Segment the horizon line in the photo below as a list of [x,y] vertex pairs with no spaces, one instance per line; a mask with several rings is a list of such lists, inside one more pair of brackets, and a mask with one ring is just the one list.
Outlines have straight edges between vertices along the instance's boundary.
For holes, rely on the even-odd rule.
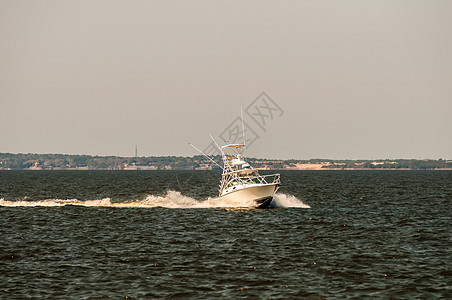
[[[55,155],[78,156],[103,157],[131,158],[141,158],[164,157],[173,157],[188,158],[192,158],[196,156],[203,156],[201,155],[184,156],[182,155],[160,155],[138,156],[132,156],[110,155],[77,154],[59,153],[35,153],[31,152],[25,153],[20,152],[16,153],[8,152],[0,152],[0,155]],[[255,159],[278,160],[282,161],[295,160],[351,160],[355,161],[384,160],[437,160],[445,160],[447,161],[452,160],[452,158],[399,158],[401,157],[395,158],[321,158],[317,157],[311,158],[287,158],[289,159],[271,158],[247,157],[248,158]],[[211,156],[219,156],[219,154]]]

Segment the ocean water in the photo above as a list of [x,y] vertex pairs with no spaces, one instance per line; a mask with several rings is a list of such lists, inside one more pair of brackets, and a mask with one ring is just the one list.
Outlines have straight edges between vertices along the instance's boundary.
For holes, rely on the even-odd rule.
[[213,171],[0,171],[0,299],[98,299],[102,298],[123,299],[241,299],[363,299],[452,299],[452,229],[452,171],[281,171],[282,186],[273,204],[276,209],[258,210],[243,204],[221,202],[215,199],[220,173]]

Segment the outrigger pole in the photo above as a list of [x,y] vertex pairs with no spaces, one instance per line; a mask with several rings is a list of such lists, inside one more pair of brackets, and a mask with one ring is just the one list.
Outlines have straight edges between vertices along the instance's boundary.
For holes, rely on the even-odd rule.
[[223,151],[216,141],[209,132],[210,137],[217,147],[221,153],[222,157],[223,159],[224,157],[224,153]]
[[199,152],[205,157],[208,159],[223,170],[224,170],[222,166],[221,166],[214,160],[209,156],[200,150],[192,144],[190,143],[188,143],[189,145]]

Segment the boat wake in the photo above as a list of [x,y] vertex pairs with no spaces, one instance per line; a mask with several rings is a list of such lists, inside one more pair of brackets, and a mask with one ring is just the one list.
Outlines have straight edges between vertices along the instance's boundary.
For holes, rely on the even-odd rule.
[[[49,199],[36,201],[30,200],[23,200],[11,201],[0,199],[0,206],[11,207],[51,207],[72,206],[95,207],[137,208],[151,208],[155,207],[172,208],[255,208],[255,201],[233,201],[220,198],[209,198],[203,201],[199,201],[193,198],[183,195],[177,191],[168,191],[166,195],[162,196],[149,195],[143,200],[135,200],[124,202],[112,202],[110,198],[105,198],[97,200],[88,200],[84,201],[76,199]],[[281,208],[293,207],[304,208],[310,208],[310,206],[293,196],[281,193],[277,193],[272,202],[272,207]]]
[[275,208],[310,208],[310,206],[294,196],[282,193],[276,193],[270,205]]

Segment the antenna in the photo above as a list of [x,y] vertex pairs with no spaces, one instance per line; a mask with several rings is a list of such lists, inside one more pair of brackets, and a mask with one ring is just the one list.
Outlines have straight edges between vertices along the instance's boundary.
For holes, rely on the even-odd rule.
[[137,143],[135,146],[135,157],[139,157],[138,156]]
[[245,129],[244,124],[243,109],[241,105],[241,114],[242,128],[243,142],[245,153],[244,153],[246,158],[247,155],[246,154],[246,144]]

